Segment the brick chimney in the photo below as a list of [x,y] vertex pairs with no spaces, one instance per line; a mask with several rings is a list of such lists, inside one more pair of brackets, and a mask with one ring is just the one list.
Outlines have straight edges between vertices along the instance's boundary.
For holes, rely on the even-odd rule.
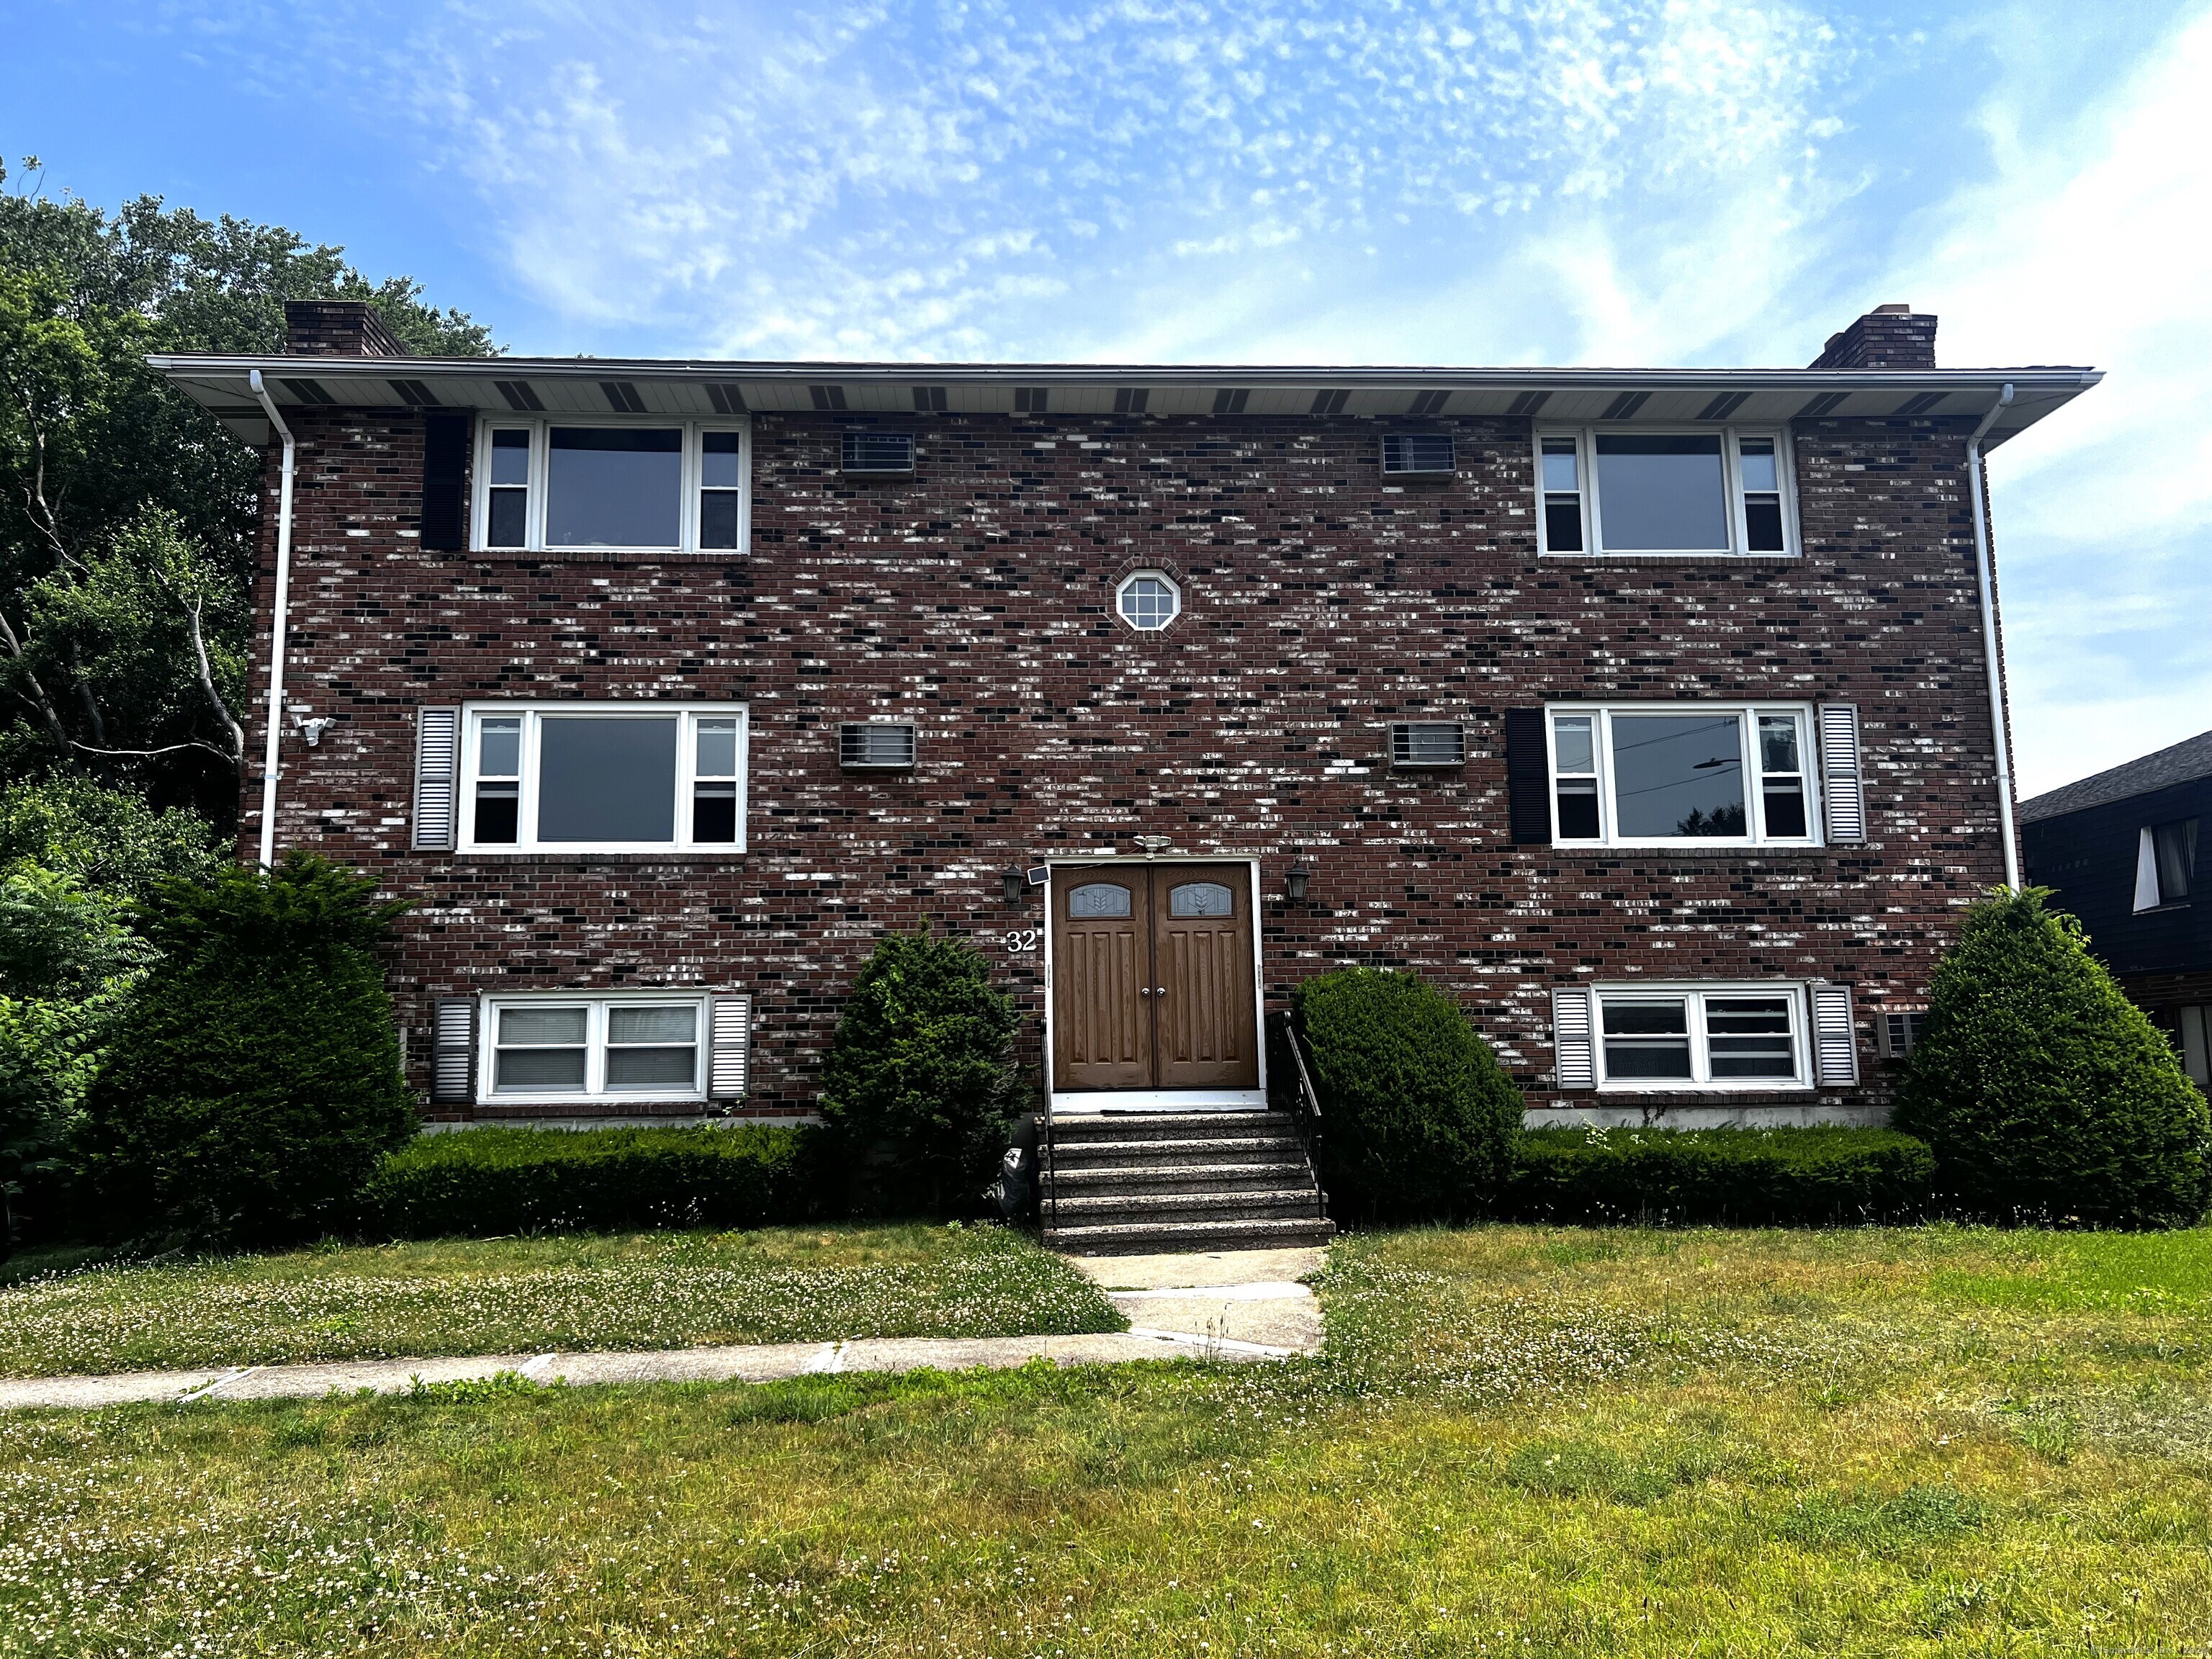
[[1934,314],[1914,313],[1908,304],[1881,304],[1828,339],[1823,352],[1809,367],[1817,369],[1933,369],[1936,366],[1935,348],[1937,319]]
[[287,352],[297,356],[366,357],[401,357],[411,355],[366,301],[325,299],[284,301]]

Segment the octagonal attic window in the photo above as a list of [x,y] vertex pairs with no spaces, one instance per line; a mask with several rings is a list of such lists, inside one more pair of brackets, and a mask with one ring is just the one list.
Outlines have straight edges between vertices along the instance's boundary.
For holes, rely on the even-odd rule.
[[1117,591],[1117,610],[1123,619],[1139,631],[1158,631],[1165,629],[1182,611],[1179,586],[1163,573],[1155,570],[1138,572],[1123,580]]

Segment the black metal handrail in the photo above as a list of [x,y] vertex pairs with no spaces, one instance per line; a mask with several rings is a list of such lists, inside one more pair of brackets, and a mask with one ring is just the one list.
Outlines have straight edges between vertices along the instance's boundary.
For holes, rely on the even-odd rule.
[[1278,1010],[1273,1016],[1280,1036],[1282,1048],[1288,1055],[1296,1085],[1291,1115],[1314,1175],[1319,1218],[1328,1219],[1327,1200],[1319,1178],[1319,1150],[1323,1117],[1318,1094],[1311,1077],[1301,1042],[1287,1010]]

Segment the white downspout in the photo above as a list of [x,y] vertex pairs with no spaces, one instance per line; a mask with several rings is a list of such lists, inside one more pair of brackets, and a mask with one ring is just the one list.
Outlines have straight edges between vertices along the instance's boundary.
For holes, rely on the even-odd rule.
[[250,387],[283,441],[275,592],[271,631],[266,740],[263,782],[259,862],[264,869],[273,867],[278,788],[279,744],[282,726],[293,518],[295,440],[265,389],[260,370],[249,370]]
[[2006,382],[1996,402],[1969,438],[1966,451],[1983,632],[1996,755],[1996,774],[2007,887],[2017,892],[2021,882],[2008,748],[2008,725],[2001,666],[1994,587],[1993,560],[1985,507],[1982,441],[2001,414],[2014,400],[2014,386]]

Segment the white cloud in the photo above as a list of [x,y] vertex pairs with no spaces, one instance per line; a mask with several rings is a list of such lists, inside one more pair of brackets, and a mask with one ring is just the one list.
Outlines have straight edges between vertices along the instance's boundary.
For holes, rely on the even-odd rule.
[[2212,161],[2202,139],[2203,88],[2212,82],[2212,14],[2182,25],[2091,107],[2059,117],[2016,85],[2000,88],[1979,114],[1998,164],[1994,177],[1946,201],[1921,228],[1933,252],[1900,273],[1895,293],[1942,315],[1943,361],[1998,365],[2052,361],[2104,368],[2105,383],[1995,455],[1991,465],[2021,774],[2032,793],[2212,727],[2212,424],[2204,415],[2206,386],[2212,385]]

